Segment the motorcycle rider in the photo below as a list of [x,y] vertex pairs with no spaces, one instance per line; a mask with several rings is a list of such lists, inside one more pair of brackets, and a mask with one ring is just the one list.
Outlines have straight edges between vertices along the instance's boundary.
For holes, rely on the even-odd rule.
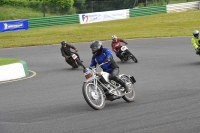
[[196,54],[200,54],[200,45],[199,32],[198,30],[194,30],[193,32],[193,36],[191,40],[191,42],[194,48],[195,48]]
[[121,49],[119,49],[123,46],[119,43],[121,42],[126,43],[124,44],[128,45],[128,43],[122,39],[116,37],[118,36],[114,35],[112,37],[112,44],[111,42],[112,51],[115,52],[116,56],[120,59],[121,59]]
[[[64,58],[65,56],[65,60],[69,65],[70,63],[70,59],[69,59],[72,54],[76,54],[77,55],[79,60],[82,62],[84,61],[81,61],[78,53],[74,53],[79,51],[78,50],[78,49],[74,47],[75,46],[68,44],[64,39],[61,43],[61,47],[60,50],[61,48],[61,53]],[[75,50],[75,52],[73,52],[69,49],[71,48]]]
[[92,67],[96,67],[97,63],[100,64],[105,62],[109,62],[101,66],[102,70],[109,73],[110,75],[109,74],[109,79],[113,80],[118,83],[123,87],[124,87],[127,94],[130,90],[129,89],[123,81],[118,77],[119,73],[119,67],[115,62],[113,58],[112,54],[110,50],[106,48],[103,48],[102,42],[98,40],[96,40],[91,43],[90,47],[92,51],[93,56],[91,60],[91,63],[89,67],[91,69]]

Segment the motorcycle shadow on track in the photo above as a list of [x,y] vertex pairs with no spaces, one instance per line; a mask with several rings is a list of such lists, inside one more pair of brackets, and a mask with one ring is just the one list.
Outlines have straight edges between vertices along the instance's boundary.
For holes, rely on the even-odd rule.
[[193,66],[200,65],[200,62],[191,62],[186,65],[189,65]]
[[[9,112],[4,114],[7,117],[3,118],[0,118],[1,121],[5,121],[8,119],[12,119],[12,122],[14,122],[28,123],[44,121],[49,121],[61,118],[66,118],[72,115],[79,115],[79,114],[84,112],[88,112],[88,108],[84,104],[79,102],[80,103],[70,104],[72,105],[63,104],[48,106],[43,107],[39,108],[32,108],[25,111],[23,113],[20,111]],[[23,118],[19,115],[17,115],[22,113],[23,114]],[[17,116],[13,118],[12,116]]]
[[135,64],[136,66],[136,63],[129,61],[123,61],[125,62],[120,61],[116,61],[116,63],[122,65],[131,64]]
[[77,68],[67,67],[69,68],[64,68],[60,70],[67,71],[81,71],[82,73],[83,69],[81,68]]
[[200,61],[198,62],[199,61],[195,62],[186,62],[177,64],[175,65],[179,67],[188,66],[200,66]]

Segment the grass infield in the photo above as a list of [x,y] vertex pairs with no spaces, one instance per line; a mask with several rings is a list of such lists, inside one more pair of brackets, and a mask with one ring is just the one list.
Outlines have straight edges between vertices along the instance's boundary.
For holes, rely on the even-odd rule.
[[0,58],[0,66],[10,64],[19,62],[20,60],[16,58]]

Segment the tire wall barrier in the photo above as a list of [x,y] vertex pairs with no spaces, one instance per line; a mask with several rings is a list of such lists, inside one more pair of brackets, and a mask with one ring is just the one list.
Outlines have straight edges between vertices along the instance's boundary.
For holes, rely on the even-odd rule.
[[29,28],[35,28],[44,27],[53,26],[62,25],[75,24],[79,24],[79,15],[77,14],[73,15],[68,15],[60,16],[48,17],[36,18],[28,19],[28,22]]
[[166,13],[166,5],[162,5],[164,6],[152,6],[148,7],[136,8],[130,9],[129,14],[130,12],[130,18],[133,17],[144,16],[151,15],[155,14]]
[[167,13],[177,12],[181,12],[191,10],[198,10],[200,7],[199,8],[200,4],[200,1],[196,1],[194,2],[181,3],[177,4],[170,4],[166,6],[167,8]]
[[19,61],[21,62],[6,65],[0,66],[0,81],[4,81],[17,79],[28,76],[29,74],[28,68],[26,62],[24,61]]

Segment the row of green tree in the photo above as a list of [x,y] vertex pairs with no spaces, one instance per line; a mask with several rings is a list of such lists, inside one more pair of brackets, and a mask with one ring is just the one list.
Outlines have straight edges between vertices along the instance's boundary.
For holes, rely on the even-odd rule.
[[0,3],[3,7],[3,5],[8,5],[17,7],[32,8],[32,9],[37,11],[53,13],[58,14],[56,13],[64,14],[68,12],[73,9],[74,0],[0,0],[1,1]]
[[[113,10],[128,9],[133,8],[139,6],[147,6],[151,3],[152,6],[154,2],[154,5],[163,5],[169,3],[169,0],[0,0],[0,4],[1,6],[6,5],[14,6],[18,6],[26,8],[31,8],[34,10],[40,11],[44,13],[48,13],[60,15],[69,14],[78,14],[83,13],[96,12]],[[186,1],[188,0],[184,0]]]

